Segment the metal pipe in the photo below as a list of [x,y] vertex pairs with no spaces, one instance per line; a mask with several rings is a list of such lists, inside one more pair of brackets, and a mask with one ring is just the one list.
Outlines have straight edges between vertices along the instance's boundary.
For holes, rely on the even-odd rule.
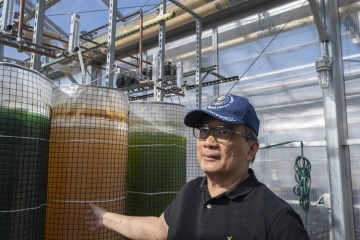
[[18,36],[17,41],[20,42],[22,38],[23,22],[24,17],[25,1],[27,0],[21,0],[20,3],[19,17],[18,32]]
[[[33,43],[32,44],[32,40],[28,38],[23,38],[25,37],[21,38],[26,43],[36,47],[41,48],[48,51],[54,51],[54,49]],[[16,35],[17,34],[13,34],[11,35],[6,35],[6,37],[10,39],[17,40]],[[48,44],[43,44],[46,45],[50,45]],[[23,46],[20,47],[23,49]],[[26,41],[29,40],[31,41]]]
[[[21,49],[27,52],[31,52],[36,53],[41,55],[46,56],[53,58],[56,58],[56,54],[52,53],[54,52],[48,53],[25,46],[21,46]],[[0,39],[0,43],[4,44],[5,45],[10,47],[17,48],[19,47],[19,45],[11,42]]]
[[[132,66],[137,67],[139,66],[134,64],[133,64],[117,58],[115,58],[116,60]],[[100,47],[102,46],[96,42],[93,41],[83,37],[79,37],[82,39],[86,41],[90,42],[99,46]],[[105,56],[107,55],[101,52],[93,50],[95,51],[92,51],[100,55]],[[88,50],[91,50],[85,47],[81,47]],[[117,51],[114,52],[117,53]]]
[[[92,30],[81,35],[79,36],[82,37],[86,36],[92,33],[105,27],[109,26],[109,24],[105,24],[101,26]],[[128,18],[136,15],[140,13],[139,12],[140,11],[135,12],[126,16],[123,17],[117,20],[116,22],[119,22],[124,20]]]
[[142,74],[143,68],[142,62],[143,44],[143,13],[140,9],[139,13],[140,11],[140,22],[139,24],[140,28],[140,32],[139,49],[139,54],[140,58],[139,63],[139,74],[143,75]]
[[[100,66],[94,64],[88,63],[86,64],[92,66],[105,70],[106,70],[106,69]],[[75,58],[72,60],[79,62],[80,60]]]

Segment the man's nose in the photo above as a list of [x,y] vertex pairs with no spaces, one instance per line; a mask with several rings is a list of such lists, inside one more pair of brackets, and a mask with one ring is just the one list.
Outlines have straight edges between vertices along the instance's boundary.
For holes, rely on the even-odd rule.
[[217,147],[219,143],[216,141],[214,135],[213,131],[210,131],[210,132],[206,139],[204,139],[204,146],[207,147]]

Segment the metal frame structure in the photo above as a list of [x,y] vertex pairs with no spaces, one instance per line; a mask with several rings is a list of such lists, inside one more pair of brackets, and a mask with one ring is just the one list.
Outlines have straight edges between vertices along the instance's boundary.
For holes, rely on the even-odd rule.
[[[321,49],[321,53],[333,57],[335,61],[332,69],[328,88],[322,89],[326,127],[326,141],[312,142],[304,142],[304,146],[312,147],[321,146],[326,146],[328,154],[328,163],[331,200],[331,220],[332,224],[331,239],[355,239],[352,193],[349,149],[349,145],[360,145],[360,139],[348,139],[345,103],[344,82],[339,21],[338,4],[337,0],[325,0],[319,11],[315,0],[308,0],[319,35]],[[159,88],[164,88],[164,81],[170,81],[174,84],[175,76],[164,77],[164,73],[166,20],[172,17],[172,13],[166,14],[166,0],[161,0],[159,18],[142,24],[127,31],[116,34],[116,22],[123,21],[126,16],[116,21],[116,16],[120,16],[116,8],[116,0],[111,0],[109,10],[109,24],[93,30],[83,35],[82,39],[91,42],[91,40],[83,38],[88,34],[109,25],[108,35],[111,40],[95,43],[88,48],[82,47],[83,56],[98,64],[91,66],[91,72],[92,80],[98,77],[97,73],[104,61],[85,55],[90,51],[94,51],[100,46],[108,44],[108,49],[106,65],[107,85],[112,87],[115,55],[120,53],[115,51],[114,40],[155,24],[160,23],[159,40],[158,46],[161,54],[161,80],[158,84]],[[36,70],[43,70],[53,64],[59,63],[67,59],[77,60],[75,57],[63,56],[40,66],[40,55],[51,57],[58,57],[55,52],[63,50],[42,44],[41,37],[42,27],[42,21],[45,27],[67,36],[65,32],[44,15],[45,10],[61,0],[38,0],[38,7],[33,12],[31,3],[27,0],[17,0],[17,4],[24,3],[21,10],[30,13],[22,19],[25,24],[35,15],[36,17],[32,42],[26,42],[27,46],[21,46],[21,50],[31,52],[31,67]],[[237,76],[226,78],[220,75],[214,66],[202,69],[201,62],[201,44],[202,26],[201,17],[191,10],[174,0],[169,1],[196,17],[196,70],[184,73],[184,77],[196,74],[196,85],[187,85],[185,89],[196,89],[197,108],[201,108],[202,87],[209,86],[214,86],[214,95],[218,95],[220,83],[238,80]],[[0,59],[4,57],[4,44],[16,48],[20,48],[15,35],[6,36],[0,33]],[[148,86],[139,84],[120,89],[129,93],[139,93],[151,90]],[[212,34],[213,44],[213,54],[214,64],[218,64],[217,28],[213,28]],[[131,101],[155,96],[156,100],[163,101],[164,91],[158,91],[155,95],[151,94],[130,97]],[[220,79],[202,83],[201,73],[212,74]],[[64,73],[73,83],[77,81],[68,73]],[[300,147],[296,142],[285,147]],[[29,27],[16,25],[21,29]],[[144,62],[140,57],[140,62]],[[6,58],[10,60],[17,60]]]
[[[103,3],[109,8],[110,8],[110,4],[109,0],[102,0]],[[120,12],[120,10],[119,12],[116,8],[116,14],[118,18],[123,18],[124,17]]]
[[[35,19],[34,26],[33,39],[32,43],[39,45],[42,43],[43,29],[45,13],[45,0],[38,0],[37,3],[35,11]],[[41,57],[39,54],[33,53],[31,55],[31,60],[30,67],[35,70],[39,70],[41,66],[40,57]]]
[[168,0],[171,2],[175,5],[179,7],[196,18],[196,90],[196,99],[197,103],[196,106],[197,108],[201,108],[202,102],[202,82],[204,78],[202,80],[201,78],[202,58],[201,52],[202,48],[202,20],[201,16],[196,13],[182,4],[175,0]]
[[346,110],[345,103],[344,74],[342,62],[343,57],[342,52],[339,20],[339,8],[337,0],[326,0],[321,2],[320,7],[321,13],[317,8],[315,0],[309,0],[309,3],[319,35],[320,42],[321,56],[328,56],[334,59],[334,62],[328,77],[328,84],[322,87],[324,107],[324,114],[326,130],[326,146],[328,158],[328,165],[331,201],[331,215],[330,219],[331,223],[330,236],[330,240],[341,239],[355,240],[354,217],[354,213],[352,195],[352,189],[350,159],[349,146],[347,125]]
[[[218,65],[219,60],[218,47],[218,30],[215,26],[213,29],[212,27],[212,38],[213,56],[213,63],[216,65]],[[219,85],[214,85],[213,90],[213,92],[214,96],[218,97],[219,95]],[[219,73],[219,71],[217,67],[216,72],[218,75]]]
[[107,44],[108,49],[106,65],[106,86],[111,87],[113,87],[114,67],[115,53],[115,46],[116,26],[116,20],[117,4],[117,0],[110,0],[109,16],[108,35],[108,46]]
[[[156,87],[163,88],[164,86],[164,79],[165,75],[164,73],[165,53],[165,42],[166,26],[166,22],[162,21],[159,26],[159,44],[158,44],[160,60],[160,70],[159,68],[160,76],[160,81],[157,83],[155,82]],[[164,94],[163,91],[159,90],[159,92],[155,87],[154,90],[154,100],[157,101],[163,101]],[[166,0],[160,0],[159,16],[163,16],[166,12]],[[156,82],[156,77],[155,80]]]

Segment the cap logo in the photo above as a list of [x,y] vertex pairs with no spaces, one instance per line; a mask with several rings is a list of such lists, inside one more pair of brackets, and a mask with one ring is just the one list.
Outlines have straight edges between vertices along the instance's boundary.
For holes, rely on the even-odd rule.
[[226,97],[224,96],[220,96],[214,100],[213,104],[218,105],[223,103],[226,99]]
[[226,107],[234,101],[233,97],[231,95],[228,95],[224,96],[220,96],[215,99],[207,108],[208,109],[217,109]]

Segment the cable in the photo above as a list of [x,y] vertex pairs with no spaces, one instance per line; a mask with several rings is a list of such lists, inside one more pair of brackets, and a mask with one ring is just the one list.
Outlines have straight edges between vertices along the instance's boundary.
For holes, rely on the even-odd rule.
[[289,142],[285,142],[268,146],[259,149],[266,149],[282,145],[285,145],[290,143],[299,142],[301,143],[301,155],[297,157],[296,157],[294,166],[295,174],[295,179],[297,183],[295,187],[293,189],[293,193],[298,196],[300,197],[299,202],[299,203],[301,207],[305,213],[305,227],[307,227],[307,219],[308,215],[307,214],[311,205],[310,200],[311,177],[310,173],[311,171],[311,164],[309,160],[303,155],[303,141],[287,141]]
[[304,5],[304,4],[308,1],[306,0],[297,10],[294,14],[284,25],[280,30],[272,39],[261,52],[254,60],[241,76],[229,90],[227,93],[228,95],[230,92],[237,84],[248,71],[255,63],[259,58],[271,44],[283,30],[287,25],[296,15]]
[[[76,13],[89,13],[105,11],[109,11],[109,9],[100,9],[98,10],[91,10],[87,11],[71,12],[66,13],[50,14],[45,15],[47,16],[55,16],[68,15]],[[117,8],[118,10],[123,9],[129,9],[134,8],[141,7],[140,9],[145,6],[158,6],[158,4],[150,4],[146,5],[140,6],[135,6],[127,7]]]
[[[106,74],[101,76],[100,77],[94,80],[93,80],[86,84],[84,85],[89,85],[94,82],[98,80],[98,79],[102,79],[105,75],[106,76]],[[111,73],[117,70],[116,69],[115,67],[114,70],[108,73]]]
[[148,0],[140,7],[139,11],[147,4],[149,0]]

